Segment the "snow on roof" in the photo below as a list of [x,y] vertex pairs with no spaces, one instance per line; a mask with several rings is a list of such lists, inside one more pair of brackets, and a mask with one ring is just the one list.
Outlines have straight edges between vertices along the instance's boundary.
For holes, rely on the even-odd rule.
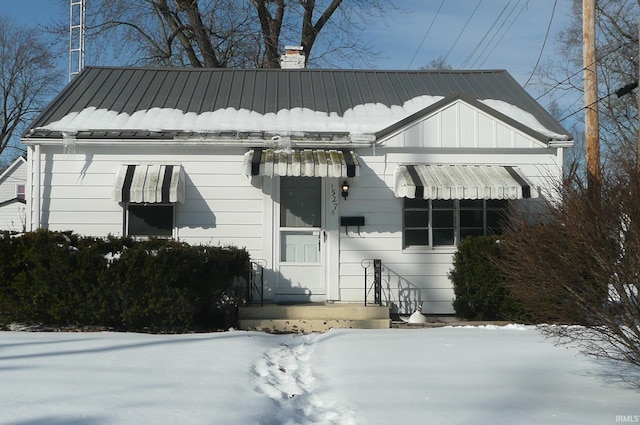
[[[381,130],[437,102],[442,96],[420,96],[406,102],[401,106],[387,106],[379,103],[358,105],[348,110],[341,116],[334,112],[330,113],[303,108],[283,109],[275,113],[262,114],[244,109],[225,108],[210,112],[197,113],[168,108],[154,108],[136,111],[132,114],[88,107],[79,112],[72,112],[61,119],[44,126],[44,130],[66,132],[88,131],[92,129],[109,130],[162,131],[187,130],[191,132],[199,132],[232,131],[240,128],[246,131],[281,132],[348,132],[352,134],[371,134]],[[567,136],[553,132],[547,129],[531,114],[503,101],[488,99],[481,102],[540,133],[554,140],[567,140]]]
[[388,106],[378,103],[361,104],[347,110],[342,117],[334,112],[329,113],[305,108],[282,109],[276,113],[260,113],[243,109],[226,108],[200,114],[169,108],[154,108],[136,111],[132,114],[88,107],[79,112],[72,112],[61,119],[44,126],[43,129],[63,132],[84,131],[98,128],[102,130],[114,130],[118,129],[155,131],[178,130],[197,132],[209,132],[241,129],[246,131],[285,132],[305,131],[314,132],[348,132],[356,134],[373,133],[435,103],[443,97],[435,96],[420,96],[407,102],[402,106]]
[[570,139],[568,135],[556,133],[548,129],[539,122],[534,115],[504,101],[492,99],[485,99],[479,101],[503,114],[546,136],[547,136],[552,140],[568,140]]

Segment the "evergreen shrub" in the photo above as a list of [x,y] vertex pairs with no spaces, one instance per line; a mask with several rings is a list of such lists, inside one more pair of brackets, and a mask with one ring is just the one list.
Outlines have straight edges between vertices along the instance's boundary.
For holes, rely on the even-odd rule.
[[168,330],[211,329],[221,325],[214,320],[220,316],[219,308],[231,287],[249,275],[249,256],[246,250],[232,247],[191,246],[181,242],[160,239],[138,240],[111,237],[105,238],[80,237],[70,232],[52,232],[39,230],[16,237],[4,233],[0,239],[0,322],[20,322],[24,323],[71,326],[106,326],[123,330]]
[[449,277],[453,284],[455,298],[453,305],[458,317],[468,320],[523,320],[525,315],[518,301],[510,295],[504,285],[501,273],[492,260],[500,255],[501,247],[497,236],[482,236],[480,237],[467,237],[460,244],[454,256],[453,267]]

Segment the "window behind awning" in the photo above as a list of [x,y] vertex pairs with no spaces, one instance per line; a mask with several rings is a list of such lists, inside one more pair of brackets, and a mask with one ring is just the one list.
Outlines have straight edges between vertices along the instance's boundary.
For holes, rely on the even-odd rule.
[[115,181],[112,199],[117,202],[142,203],[183,203],[185,199],[185,184],[184,171],[180,165],[162,164],[140,164],[132,165],[121,165]]
[[532,197],[531,185],[516,167],[488,165],[452,165],[412,164],[414,165],[400,165],[395,172],[394,191],[396,197],[424,199],[519,199]]
[[341,178],[354,177],[359,174],[359,168],[357,155],[353,151],[333,149],[293,149],[281,150],[256,148],[249,151],[245,154],[244,165],[244,174],[248,176],[290,176],[313,177],[337,177]]

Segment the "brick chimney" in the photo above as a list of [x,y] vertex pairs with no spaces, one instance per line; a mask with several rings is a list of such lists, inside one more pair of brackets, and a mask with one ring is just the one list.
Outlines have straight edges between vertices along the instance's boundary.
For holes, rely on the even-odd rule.
[[304,51],[302,46],[285,46],[285,54],[280,56],[280,64],[281,68],[286,69],[300,69],[305,68],[305,59]]

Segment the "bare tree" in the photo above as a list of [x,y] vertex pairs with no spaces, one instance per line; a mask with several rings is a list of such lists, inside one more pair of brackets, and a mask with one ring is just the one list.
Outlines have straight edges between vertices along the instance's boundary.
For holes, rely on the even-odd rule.
[[451,70],[453,69],[451,65],[446,62],[446,58],[444,56],[440,56],[432,60],[424,66],[419,68],[421,70]]
[[[360,37],[366,25],[392,7],[392,2],[385,0],[245,0],[141,0],[133,2],[129,0],[91,0],[87,6],[87,45],[100,46],[96,50],[115,53],[121,63],[140,65],[207,67],[278,68],[283,45],[301,45],[309,62],[328,65],[337,60],[353,63],[365,61],[374,55],[373,49],[364,43]],[[56,30],[62,35],[67,24],[61,21]]]
[[[597,0],[596,5],[596,59],[599,89],[600,138],[603,162],[606,167],[609,155],[635,157],[638,137],[638,106],[637,90],[631,91],[626,95],[620,97],[615,94],[619,89],[638,80],[638,17],[640,13],[640,0]],[[557,99],[563,99],[581,97],[584,87],[583,82],[582,37],[582,0],[572,0],[571,19],[567,19],[568,25],[560,34],[556,46],[558,54],[552,62],[547,64],[540,76],[540,80]],[[582,120],[584,116],[582,99],[564,106],[559,117],[565,124]],[[571,92],[574,96],[565,96]]]
[[601,202],[590,196],[584,181],[573,175],[559,188],[561,202],[549,202],[545,210],[547,221],[544,225],[530,226],[522,219],[511,219],[513,227],[507,231],[502,242],[502,257],[496,260],[506,279],[506,285],[511,294],[523,302],[525,308],[534,318],[536,322],[557,325],[541,327],[543,331],[563,343],[572,343],[581,347],[586,354],[618,360],[640,366],[640,177],[632,160],[620,160],[603,176]]
[[14,147],[18,130],[40,110],[44,103],[53,92],[59,82],[59,74],[55,73],[54,53],[34,28],[26,28],[13,23],[5,17],[0,16],[0,154],[10,147]]

